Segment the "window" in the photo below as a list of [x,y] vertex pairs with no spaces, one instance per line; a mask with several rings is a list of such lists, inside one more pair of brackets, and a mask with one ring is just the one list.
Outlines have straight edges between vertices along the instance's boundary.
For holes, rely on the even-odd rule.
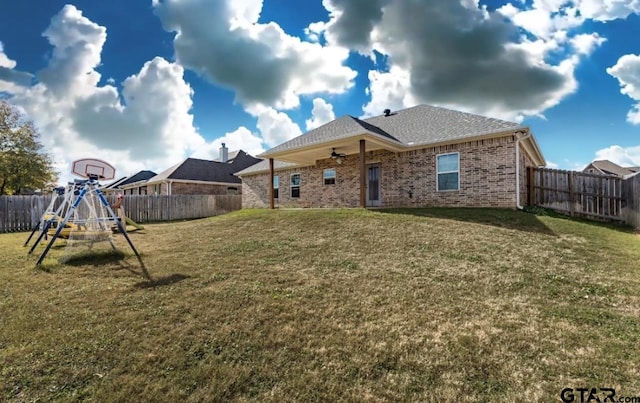
[[238,193],[238,187],[227,187],[227,194],[230,195],[237,195]]
[[290,185],[291,198],[299,198],[300,196],[300,185],[301,181],[300,174],[292,174],[291,177],[291,187]]
[[459,190],[459,153],[442,154],[437,156],[436,168],[437,172],[437,191]]
[[162,193],[162,191],[161,184],[158,184],[154,185],[154,191],[155,195],[161,195]]
[[279,196],[279,178],[278,176],[274,176],[273,179],[273,196],[276,200]]
[[332,168],[330,169],[324,169],[323,174],[324,185],[332,185],[336,183],[336,170]]

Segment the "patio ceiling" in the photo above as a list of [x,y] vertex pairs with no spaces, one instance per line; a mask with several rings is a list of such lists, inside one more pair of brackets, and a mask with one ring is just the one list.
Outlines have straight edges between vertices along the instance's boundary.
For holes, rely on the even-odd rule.
[[394,152],[404,151],[405,147],[401,144],[388,141],[370,135],[364,134],[362,135],[315,144],[295,149],[260,155],[263,158],[271,158],[283,161],[295,163],[303,165],[313,165],[316,161],[329,158],[334,148],[337,153],[341,154],[350,155],[359,154],[359,140],[365,139],[365,151],[373,151],[382,149]]

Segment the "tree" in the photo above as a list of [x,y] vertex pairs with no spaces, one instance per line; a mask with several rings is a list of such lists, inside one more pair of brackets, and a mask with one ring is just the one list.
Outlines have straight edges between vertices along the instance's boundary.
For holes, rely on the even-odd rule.
[[0,195],[17,194],[26,189],[44,189],[52,187],[57,179],[57,173],[54,169],[51,157],[43,151],[43,147],[39,140],[39,135],[34,123],[28,120],[14,107],[3,99],[0,103]]

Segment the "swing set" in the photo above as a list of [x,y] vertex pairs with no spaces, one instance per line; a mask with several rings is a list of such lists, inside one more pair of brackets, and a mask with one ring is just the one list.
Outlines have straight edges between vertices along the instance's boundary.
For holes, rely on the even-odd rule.
[[[126,221],[123,223],[111,207],[106,198],[100,189],[99,179],[109,180],[115,178],[115,168],[106,162],[95,159],[82,159],[73,162],[72,173],[85,179],[72,181],[64,188],[57,188],[47,209],[23,246],[27,246],[36,232],[41,231],[28,253],[31,254],[42,240],[50,237],[49,241],[37,262],[36,266],[40,265],[57,239],[62,238],[71,241],[88,241],[92,247],[94,242],[108,241],[113,249],[117,250],[112,238],[114,228],[118,230],[124,237],[141,264],[143,264],[139,254],[126,231]],[[62,201],[56,209],[55,205],[60,195],[64,196]]]

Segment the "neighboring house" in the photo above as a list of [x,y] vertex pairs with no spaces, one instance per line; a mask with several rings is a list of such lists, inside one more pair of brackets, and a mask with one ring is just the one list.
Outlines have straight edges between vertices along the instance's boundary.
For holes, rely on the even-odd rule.
[[146,181],[156,175],[155,172],[147,170],[143,170],[129,177],[124,177],[117,180],[106,186],[101,189],[103,193],[108,194],[121,193],[130,195],[135,194],[137,195],[142,194],[146,194],[146,188],[142,186]]
[[592,162],[584,168],[582,172],[587,173],[591,173],[605,175],[613,175],[625,178],[634,175],[640,171],[640,167],[623,167],[619,165],[608,160],[597,160]]
[[[189,158],[173,166],[151,178],[143,184],[148,194],[168,195],[175,194],[240,194],[242,190],[241,180],[234,174],[261,161],[241,150],[230,153],[223,142],[220,152],[220,157],[218,161]],[[232,158],[228,158],[231,153]]]
[[433,106],[421,105],[394,112],[385,109],[384,115],[362,120],[346,115],[260,154],[265,160],[238,173],[243,181],[243,208],[284,206],[289,207],[338,207],[471,206],[516,208],[527,198],[526,168],[546,165],[545,160],[529,128],[519,124]]

